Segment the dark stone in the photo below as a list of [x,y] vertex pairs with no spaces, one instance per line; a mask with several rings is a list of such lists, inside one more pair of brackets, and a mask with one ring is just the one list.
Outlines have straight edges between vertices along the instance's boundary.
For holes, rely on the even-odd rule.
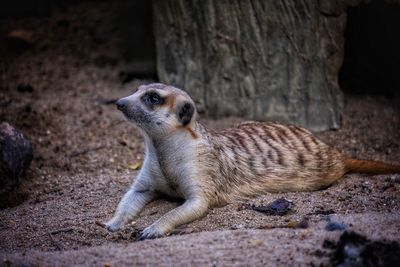
[[0,192],[6,191],[14,188],[18,185],[21,177],[22,177],[32,161],[33,155],[31,143],[17,130],[7,122],[0,123]]
[[301,221],[296,225],[296,228],[305,229],[309,227],[309,221],[308,217],[303,217]]
[[335,231],[344,230],[346,229],[346,225],[340,222],[330,222],[325,226],[325,230],[330,231]]
[[292,202],[287,200],[284,198],[280,198],[264,206],[250,206],[249,208],[253,209],[253,210],[261,212],[267,215],[277,215],[281,216],[286,215],[293,206]]

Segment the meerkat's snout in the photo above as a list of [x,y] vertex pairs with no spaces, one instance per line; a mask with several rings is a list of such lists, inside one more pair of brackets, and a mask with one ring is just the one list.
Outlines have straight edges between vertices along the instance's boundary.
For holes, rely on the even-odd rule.
[[127,103],[127,100],[123,98],[119,99],[116,103],[117,109],[121,111],[123,110]]
[[151,123],[152,121],[150,114],[144,110],[137,98],[137,97],[134,93],[133,95],[119,99],[116,103],[116,105],[117,109],[121,111],[127,119],[135,124],[141,128],[142,128],[147,124]]

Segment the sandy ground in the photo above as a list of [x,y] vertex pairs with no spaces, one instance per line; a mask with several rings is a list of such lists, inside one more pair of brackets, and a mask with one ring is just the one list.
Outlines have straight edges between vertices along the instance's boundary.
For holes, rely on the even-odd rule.
[[[34,150],[34,160],[20,188],[4,199],[0,213],[0,266],[62,266],[81,265],[128,266],[134,263],[143,265],[182,266],[280,265],[285,266],[290,262],[296,265],[330,265],[331,250],[323,247],[324,240],[337,241],[342,231],[325,231],[328,218],[343,222],[348,230],[353,230],[375,240],[390,240],[400,242],[400,175],[386,175],[370,176],[358,174],[347,175],[342,181],[325,190],[314,192],[266,194],[250,200],[249,204],[262,205],[281,197],[291,200],[295,206],[286,216],[267,216],[258,212],[242,208],[243,203],[235,203],[208,211],[208,215],[179,229],[166,238],[135,242],[136,233],[180,203],[172,200],[157,200],[145,208],[140,217],[117,233],[109,233],[94,222],[110,219],[119,200],[138,172],[128,167],[143,160],[143,140],[134,127],[128,124],[114,107],[106,102],[132,93],[139,81],[122,84],[128,67],[120,58],[118,48],[120,40],[113,35],[112,20],[117,4],[101,3],[92,8],[93,3],[85,3],[62,10],[55,10],[49,18],[35,18],[0,22],[0,33],[3,35],[13,30],[24,30],[31,33],[30,41],[33,47],[16,56],[6,52],[1,58],[0,121],[8,121],[23,132],[32,142]],[[400,163],[400,107],[398,99],[347,96],[342,129],[317,134],[321,139],[342,151],[356,157]],[[212,128],[225,128],[241,120],[231,118],[217,121],[202,119],[203,123]],[[306,217],[309,223],[306,229],[297,229],[292,226]],[[16,88],[21,84],[30,84],[33,88],[33,92],[22,92]]]

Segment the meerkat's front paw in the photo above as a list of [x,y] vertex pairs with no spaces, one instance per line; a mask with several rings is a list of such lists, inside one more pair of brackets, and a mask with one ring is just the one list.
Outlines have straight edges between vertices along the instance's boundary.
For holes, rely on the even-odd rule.
[[143,230],[141,234],[139,235],[138,240],[152,239],[162,237],[165,233],[165,232],[158,229],[156,225],[153,224]]
[[119,222],[113,219],[111,219],[111,220],[106,223],[105,222],[105,227],[108,231],[112,232],[116,232],[117,231],[121,228],[122,224]]

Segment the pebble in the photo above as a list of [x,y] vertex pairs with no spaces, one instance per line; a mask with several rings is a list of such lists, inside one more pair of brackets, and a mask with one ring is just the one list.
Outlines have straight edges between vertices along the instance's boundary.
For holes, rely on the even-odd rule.
[[265,206],[260,206],[254,207],[256,206],[250,206],[251,209],[261,212],[267,215],[277,215],[281,216],[286,215],[293,206],[293,204],[291,201],[287,200],[284,198],[279,198]]

